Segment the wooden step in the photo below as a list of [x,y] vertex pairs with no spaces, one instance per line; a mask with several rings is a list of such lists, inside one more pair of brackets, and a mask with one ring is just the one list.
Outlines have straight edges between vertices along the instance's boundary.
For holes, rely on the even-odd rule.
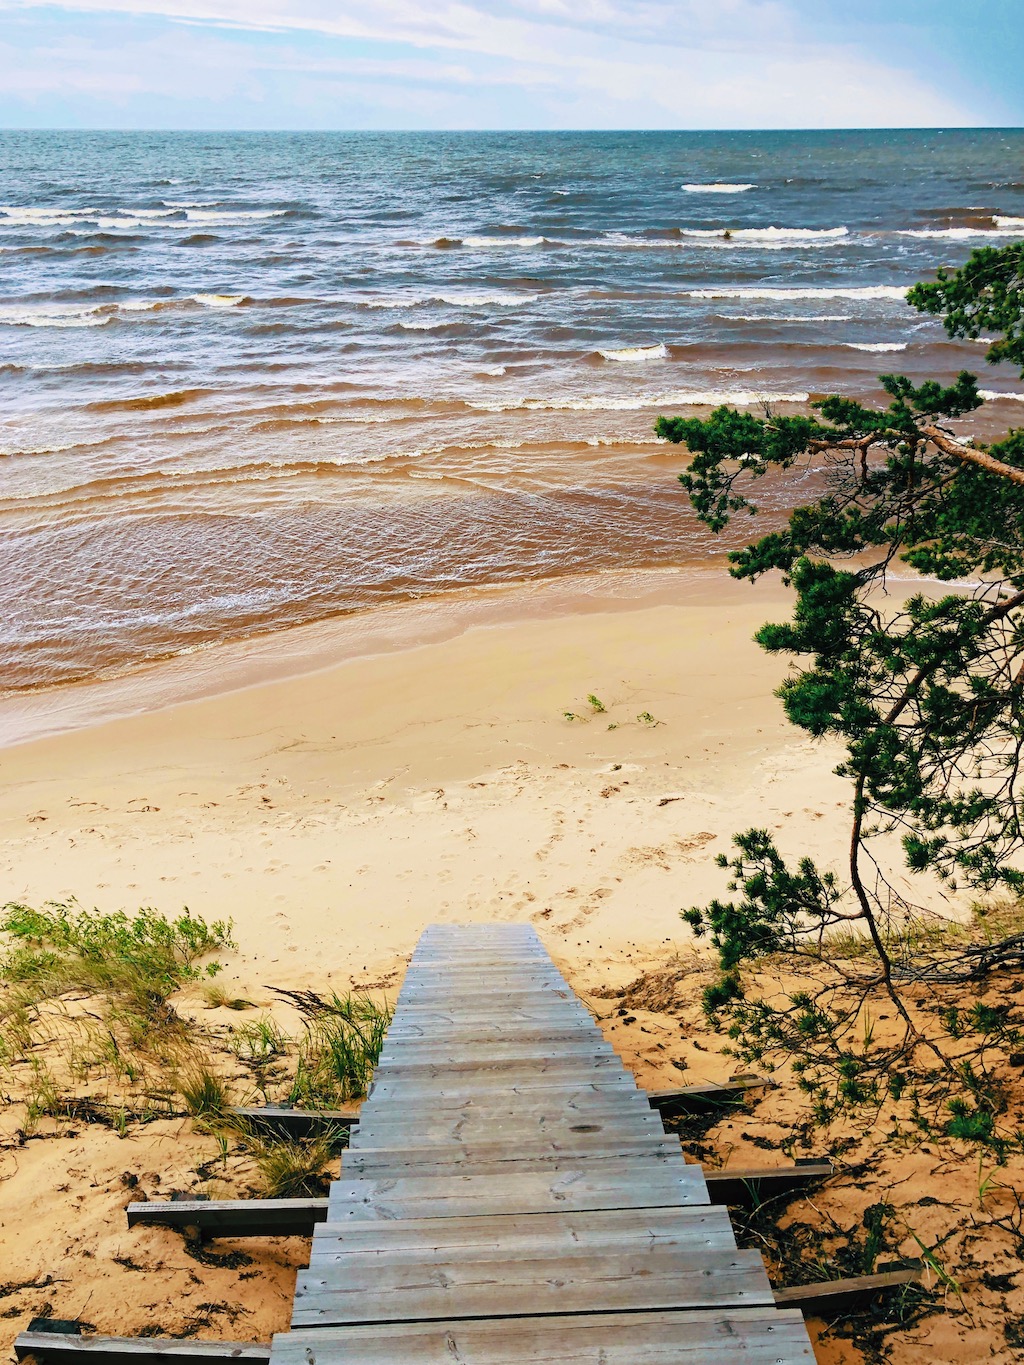
[[329,1200],[330,1221],[471,1216],[511,1213],[538,1213],[586,1209],[647,1208],[710,1203],[701,1168],[692,1164],[667,1171],[648,1161],[603,1162],[600,1171],[569,1166],[557,1172],[532,1171],[498,1176],[481,1175],[407,1176],[390,1179],[341,1179],[332,1183]]
[[813,1365],[814,1358],[800,1312],[757,1308],[726,1311],[643,1312],[467,1321],[451,1318],[431,1322],[296,1331],[273,1338],[272,1365],[595,1365],[742,1365]]
[[726,1211],[719,1207],[694,1206],[659,1209],[578,1211],[541,1214],[400,1220],[394,1223],[350,1224],[341,1226],[328,1222],[315,1227],[310,1264],[324,1269],[331,1263],[345,1264],[354,1256],[373,1264],[381,1259],[433,1263],[437,1257],[492,1260],[499,1254],[515,1258],[559,1255],[568,1258],[594,1251],[628,1247],[634,1250],[663,1245],[694,1252],[735,1249],[734,1234]]
[[745,1307],[775,1304],[760,1255],[753,1251],[704,1251],[695,1255],[671,1249],[649,1248],[639,1251],[581,1255],[563,1263],[558,1257],[461,1261],[442,1258],[420,1264],[346,1262],[343,1275],[319,1268],[298,1274],[292,1321],[294,1328],[360,1323],[427,1320],[448,1316],[493,1318],[556,1313],[586,1313],[678,1308]]

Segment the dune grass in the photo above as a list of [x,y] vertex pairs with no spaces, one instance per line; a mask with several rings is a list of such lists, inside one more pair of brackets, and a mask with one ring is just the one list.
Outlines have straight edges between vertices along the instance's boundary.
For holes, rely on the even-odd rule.
[[296,1073],[285,1103],[305,1108],[330,1108],[363,1098],[367,1092],[393,1012],[385,1003],[379,1004],[369,996],[354,994],[341,997],[333,993],[307,1025],[306,1037],[299,1042]]

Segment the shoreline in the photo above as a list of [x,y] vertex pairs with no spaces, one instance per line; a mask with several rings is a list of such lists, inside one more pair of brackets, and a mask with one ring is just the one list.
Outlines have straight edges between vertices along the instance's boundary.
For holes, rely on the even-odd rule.
[[262,681],[97,723],[0,750],[0,879],[3,902],[74,898],[105,910],[150,905],[170,915],[186,906],[209,920],[232,918],[240,948],[229,969],[236,984],[323,985],[327,962],[335,977],[370,979],[395,970],[428,921],[468,919],[529,920],[563,961],[628,973],[689,936],[679,910],[724,891],[724,874],[713,863],[734,832],[755,824],[774,827],[784,854],[810,851],[824,862],[843,853],[845,785],[831,774],[836,755],[791,728],[773,694],[786,669],[750,639],[760,623],[786,613],[791,596],[774,583],[753,587],[716,575],[655,575],[634,586],[637,595],[570,599],[570,585],[505,604],[509,619],[443,618],[434,639],[401,648],[382,630],[374,642],[393,645],[288,676],[295,654],[277,654]]
[[613,570],[465,589],[343,613],[326,619],[273,630],[240,640],[221,642],[161,658],[116,675],[0,695],[0,750],[188,703],[315,674],[353,660],[406,651],[457,637],[469,631],[558,616],[621,610],[678,602],[680,586],[691,602],[732,592],[749,594],[750,588],[729,578],[724,561],[718,566]]

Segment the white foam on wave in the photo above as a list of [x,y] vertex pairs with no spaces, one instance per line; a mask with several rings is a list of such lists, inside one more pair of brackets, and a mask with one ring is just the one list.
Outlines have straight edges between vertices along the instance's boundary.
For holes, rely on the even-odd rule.
[[476,308],[488,306],[514,307],[534,302],[540,295],[505,291],[477,292],[463,291],[429,294],[412,294],[359,300],[367,307],[374,309],[392,309],[416,307],[434,303],[446,304],[450,306]]
[[993,226],[988,228],[970,227],[956,227],[941,229],[910,229],[898,230],[896,235],[920,239],[961,241],[1007,235],[1019,235],[1024,229],[1024,218],[1017,218],[1000,215],[993,215]]
[[826,323],[845,322],[854,320],[853,315],[847,314],[811,315],[800,315],[764,313],[760,314],[731,314],[727,316],[730,321],[785,323]]
[[113,319],[114,311],[109,305],[74,305],[40,304],[36,305],[17,305],[0,307],[0,325],[63,328],[85,328],[105,325]]
[[449,325],[445,320],[430,320],[414,321],[399,321],[398,326],[404,330],[421,331],[430,331],[443,329]]
[[181,228],[184,224],[205,225],[231,225],[283,216],[288,210],[226,210],[206,211],[206,206],[163,201],[165,207],[161,209],[134,208],[126,206],[116,209],[43,207],[0,205],[0,227],[45,228],[75,229],[87,224],[99,230],[124,230],[136,228]]
[[698,184],[683,184],[681,188],[684,192],[702,194],[710,193],[719,194],[736,194],[745,192],[756,188],[755,184],[745,183],[720,183]]
[[748,242],[787,243],[813,242],[839,239],[849,236],[849,229],[845,226],[823,229],[768,226],[763,228],[716,229],[682,229],[683,236],[704,239],[723,239],[728,232],[728,240]]
[[225,225],[266,220],[285,215],[286,210],[248,211],[202,211],[190,209],[186,211],[186,219],[189,224],[216,225]]
[[499,403],[469,402],[468,406],[477,410],[495,412],[518,410],[543,411],[633,411],[651,408],[736,406],[740,407],[771,403],[806,403],[809,399],[808,392],[778,392],[743,390],[702,390],[628,396],[595,395],[561,398],[527,398]]
[[516,237],[506,236],[502,237],[494,236],[468,236],[461,239],[451,239],[456,241],[461,240],[462,246],[478,248],[505,247],[534,247],[544,244],[547,239],[542,236],[522,236]]
[[227,308],[239,306],[246,301],[247,295],[231,295],[199,293],[191,296],[194,301],[204,306],[214,308]]
[[902,287],[892,286],[829,287],[806,286],[797,287],[722,286],[685,291],[684,297],[699,299],[753,299],[799,301],[810,299],[893,300],[905,301],[909,286]]
[[986,401],[1012,401],[1024,403],[1024,393],[1016,392],[1005,392],[980,389],[978,391],[980,397]]
[[846,342],[842,344],[848,348],[871,353],[900,352],[907,349],[908,343],[868,343]]
[[617,349],[599,349],[598,354],[606,360],[631,363],[668,359],[669,353],[667,346],[662,342],[651,346],[628,347]]

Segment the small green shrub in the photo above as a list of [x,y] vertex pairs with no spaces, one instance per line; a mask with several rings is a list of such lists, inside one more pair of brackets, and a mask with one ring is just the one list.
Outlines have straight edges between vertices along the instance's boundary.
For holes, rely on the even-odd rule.
[[197,962],[221,948],[232,947],[230,923],[220,922],[210,925],[186,912],[172,921],[146,907],[131,916],[122,911],[107,914],[83,909],[74,902],[50,902],[39,910],[17,902],[6,905],[0,913],[0,930],[15,940],[0,965],[0,977],[31,989],[38,1001],[73,989],[124,996],[137,1001],[164,999],[186,982],[217,973],[220,964],[212,961],[202,970]]

